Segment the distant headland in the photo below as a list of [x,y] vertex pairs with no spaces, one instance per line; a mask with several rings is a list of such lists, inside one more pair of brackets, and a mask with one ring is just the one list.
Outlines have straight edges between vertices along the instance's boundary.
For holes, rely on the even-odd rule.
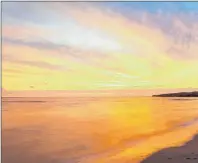
[[193,91],[195,92],[183,92],[173,93],[161,94],[157,95],[153,95],[153,97],[198,97],[198,91]]

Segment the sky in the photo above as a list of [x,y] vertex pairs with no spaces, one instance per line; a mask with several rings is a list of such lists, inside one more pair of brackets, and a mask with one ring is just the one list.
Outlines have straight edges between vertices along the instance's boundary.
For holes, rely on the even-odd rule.
[[24,92],[55,91],[71,91],[75,90],[80,91],[103,90],[140,90],[143,94],[150,90],[181,90],[185,89],[193,90],[198,88],[198,2],[2,2],[2,33],[3,37],[2,54],[2,82],[3,92],[12,91]]

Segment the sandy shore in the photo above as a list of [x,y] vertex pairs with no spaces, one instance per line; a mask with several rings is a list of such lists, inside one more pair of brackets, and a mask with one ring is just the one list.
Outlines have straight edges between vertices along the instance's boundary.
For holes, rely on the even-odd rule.
[[168,148],[161,150],[155,153],[149,157],[147,158],[143,161],[140,163],[188,163],[197,163],[198,161],[198,135],[196,135],[192,140],[188,142],[184,145],[180,147],[176,147]]

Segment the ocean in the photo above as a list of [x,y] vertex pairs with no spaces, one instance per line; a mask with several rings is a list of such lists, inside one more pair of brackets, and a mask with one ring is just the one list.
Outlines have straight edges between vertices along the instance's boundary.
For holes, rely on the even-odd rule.
[[5,163],[127,163],[139,163],[153,153],[167,147],[179,146],[190,140],[194,135],[198,133],[198,98],[172,98],[150,97],[85,97],[49,98],[2,98],[2,162]]

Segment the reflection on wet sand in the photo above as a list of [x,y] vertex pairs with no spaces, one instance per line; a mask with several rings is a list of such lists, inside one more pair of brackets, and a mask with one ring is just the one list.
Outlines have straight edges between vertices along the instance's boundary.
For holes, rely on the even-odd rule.
[[[10,163],[18,162],[23,163],[31,162],[44,163],[58,162],[63,163],[73,163],[77,162],[90,163],[114,163],[139,162],[148,156],[162,148],[180,145],[189,140],[192,136],[196,134],[198,130],[198,100],[171,100],[167,98],[132,98],[128,97],[120,98],[85,98],[61,98],[7,99],[3,99],[3,133],[2,137],[3,141],[3,162]],[[45,101],[43,102],[31,102],[29,101]]]

